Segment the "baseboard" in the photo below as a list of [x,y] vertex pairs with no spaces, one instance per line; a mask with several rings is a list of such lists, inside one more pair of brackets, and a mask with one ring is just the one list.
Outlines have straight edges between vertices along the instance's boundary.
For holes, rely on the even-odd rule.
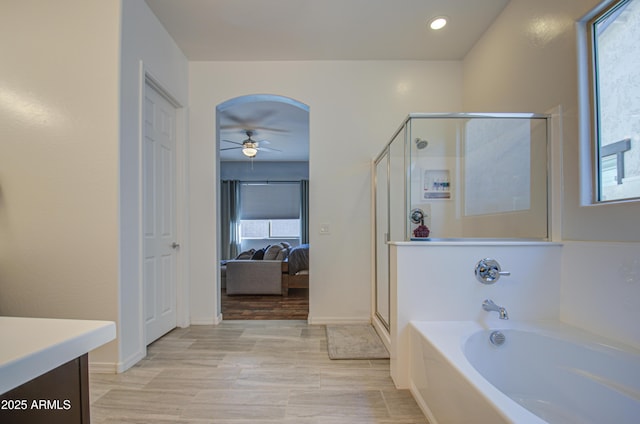
[[100,362],[93,362],[89,361],[89,372],[99,374],[114,374],[118,373],[118,363]]
[[223,318],[222,314],[219,314],[215,317],[192,317],[190,321],[190,325],[218,325],[222,322]]
[[311,325],[337,325],[360,324],[367,324],[371,323],[370,317],[316,317],[308,316],[308,323]]
[[146,357],[146,347],[144,350],[136,353],[125,360],[117,364],[117,373],[121,373],[127,370],[133,366]]
[[138,352],[131,356],[124,361],[116,363],[108,362],[97,362],[89,361],[89,372],[93,373],[104,374],[113,374],[120,373],[124,372],[136,364],[146,356],[146,352]]

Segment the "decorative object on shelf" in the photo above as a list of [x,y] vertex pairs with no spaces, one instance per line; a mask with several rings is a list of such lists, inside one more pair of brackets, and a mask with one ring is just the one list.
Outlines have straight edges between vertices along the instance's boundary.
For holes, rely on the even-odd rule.
[[428,238],[430,233],[430,231],[428,227],[424,225],[421,224],[413,230],[413,234],[415,238]]
[[423,210],[419,208],[414,208],[416,209],[411,210],[410,217],[412,223],[417,224],[423,224],[424,220],[425,214]]
[[411,222],[415,224],[420,224],[413,231],[413,236],[416,238],[429,238],[430,231],[428,227],[424,225],[425,214],[423,210],[418,208],[416,208],[411,211],[410,218]]

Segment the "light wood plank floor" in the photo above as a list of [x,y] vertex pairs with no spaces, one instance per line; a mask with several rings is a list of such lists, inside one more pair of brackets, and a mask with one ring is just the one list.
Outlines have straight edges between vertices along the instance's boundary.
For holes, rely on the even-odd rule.
[[139,424],[147,423],[176,424],[267,424],[283,423],[296,424],[422,424],[428,423],[409,392],[396,389],[389,376],[389,360],[329,360],[327,352],[325,326],[308,326],[305,321],[225,321],[218,326],[196,326],[175,330],[149,346],[146,358],[124,373],[113,375],[90,373],[92,424],[116,423]]

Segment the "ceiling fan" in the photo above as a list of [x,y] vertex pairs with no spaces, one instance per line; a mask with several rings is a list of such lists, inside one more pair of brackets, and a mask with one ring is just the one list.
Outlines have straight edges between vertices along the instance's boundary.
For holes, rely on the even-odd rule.
[[246,130],[245,133],[248,138],[241,142],[239,142],[228,140],[222,140],[222,141],[238,145],[238,147],[221,148],[220,150],[222,151],[226,150],[241,149],[243,154],[248,157],[251,158],[255,157],[259,151],[274,152],[281,152],[281,150],[265,147],[260,147],[260,144],[269,144],[269,141],[265,140],[260,141],[254,140],[251,137],[255,134],[250,130]]
[[222,111],[221,115],[220,130],[239,130],[249,131],[246,129],[257,130],[278,133],[285,133],[289,132],[288,130],[271,126],[267,124],[278,112],[273,109],[256,109],[258,110],[249,111],[244,114],[237,115],[228,110]]

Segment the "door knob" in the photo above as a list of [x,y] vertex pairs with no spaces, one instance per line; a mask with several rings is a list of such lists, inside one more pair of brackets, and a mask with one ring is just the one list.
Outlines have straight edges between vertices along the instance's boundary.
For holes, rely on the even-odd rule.
[[173,242],[171,245],[172,248],[174,249],[178,249],[180,246],[180,244],[176,242]]

